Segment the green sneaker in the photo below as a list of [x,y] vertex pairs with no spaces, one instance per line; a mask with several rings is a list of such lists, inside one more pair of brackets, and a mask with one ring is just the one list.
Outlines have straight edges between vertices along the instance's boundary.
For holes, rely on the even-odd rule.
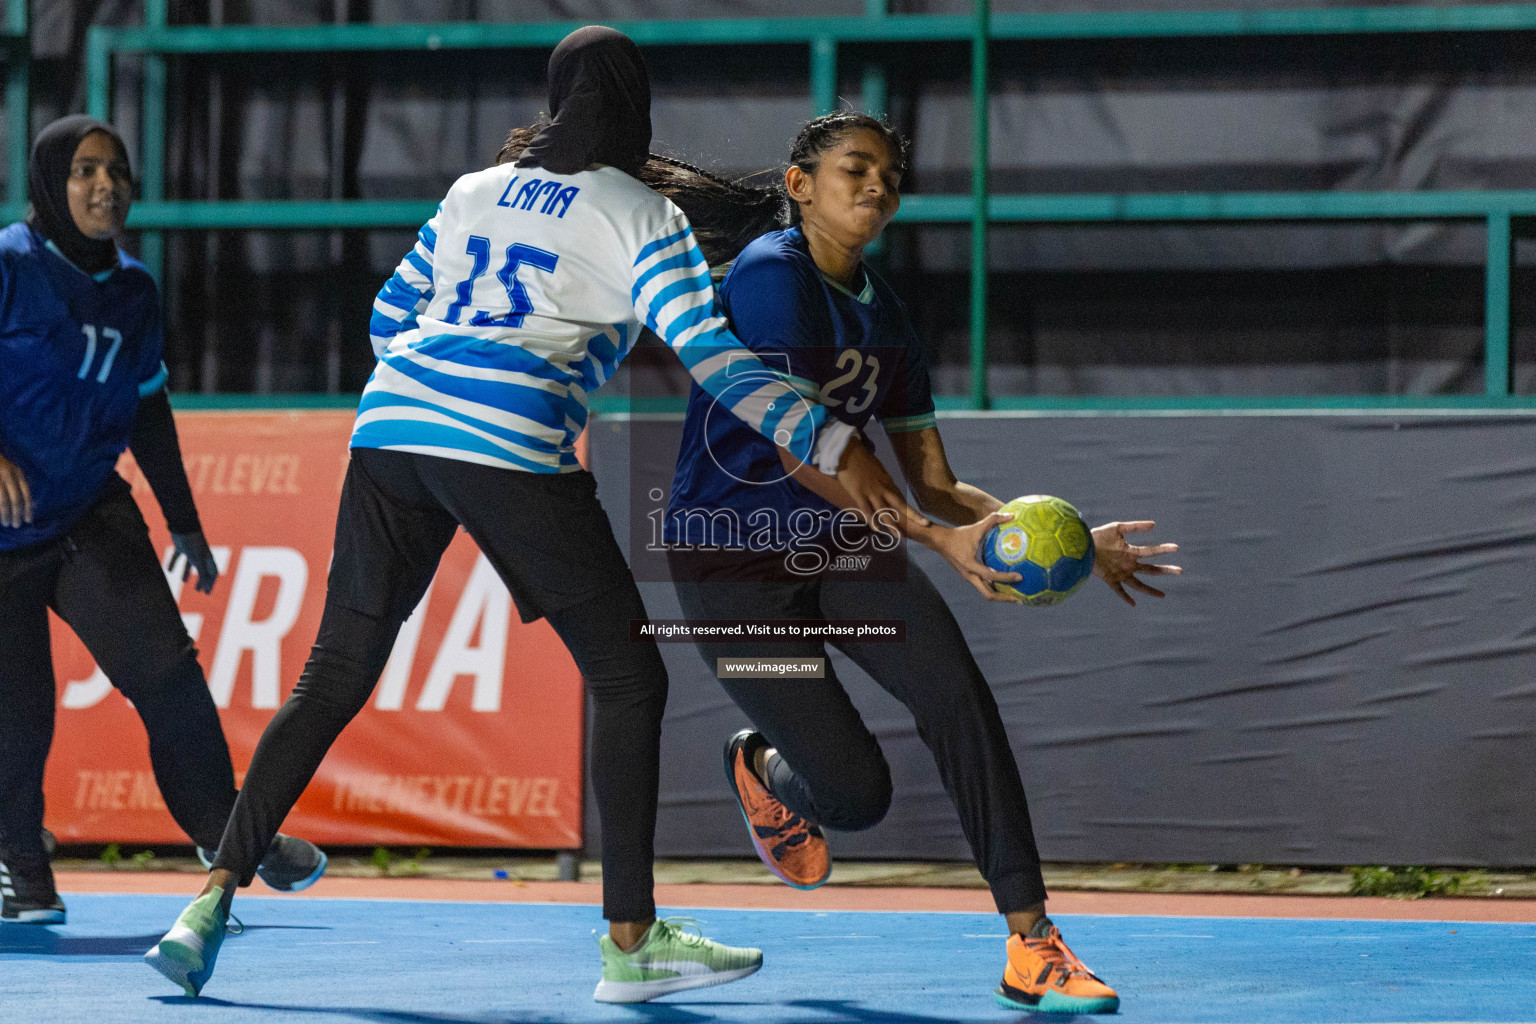
[[143,957],[150,966],[183,989],[188,996],[196,997],[210,978],[226,931],[226,919],[220,907],[223,890],[217,886],[207,894],[199,897],[182,912],[169,932]]
[[676,991],[725,984],[751,975],[761,967],[763,954],[759,949],[730,947],[705,938],[692,918],[658,919],[633,951],[625,954],[606,934],[599,938],[603,964],[602,978],[594,992],[595,1001],[615,1003],[641,1002]]

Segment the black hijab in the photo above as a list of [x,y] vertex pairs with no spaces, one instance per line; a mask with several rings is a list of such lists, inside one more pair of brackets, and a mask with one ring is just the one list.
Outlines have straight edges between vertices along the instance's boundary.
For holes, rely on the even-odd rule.
[[27,219],[34,230],[55,244],[72,263],[88,273],[96,273],[117,266],[117,247],[114,239],[93,240],[80,231],[68,208],[67,183],[75,152],[86,136],[95,131],[106,132],[126,161],[126,149],[118,133],[109,125],[84,115],[72,115],[54,121],[40,132],[32,147],[28,170],[28,184],[31,203]]
[[555,48],[548,65],[550,124],[542,130],[515,163],[519,166],[540,166],[559,174],[576,173],[594,162],[610,165],[636,177],[646,162],[651,138],[650,91],[647,70],[637,45],[621,32],[602,26],[586,26],[571,33]]

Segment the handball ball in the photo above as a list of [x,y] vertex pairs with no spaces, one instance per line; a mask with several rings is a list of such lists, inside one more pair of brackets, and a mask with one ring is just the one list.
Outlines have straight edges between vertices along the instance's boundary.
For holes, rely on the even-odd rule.
[[1094,548],[1091,532],[1075,508],[1063,499],[1042,495],[1028,495],[1011,500],[997,511],[1011,515],[1009,519],[1000,521],[985,536],[978,556],[991,569],[1022,574],[1023,579],[1016,583],[993,583],[996,591],[1016,595],[1031,606],[1051,606],[1063,602],[1090,577],[1094,563]]

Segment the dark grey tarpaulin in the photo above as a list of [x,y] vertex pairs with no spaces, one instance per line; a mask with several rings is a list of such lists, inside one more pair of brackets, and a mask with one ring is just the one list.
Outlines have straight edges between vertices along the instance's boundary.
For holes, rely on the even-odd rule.
[[[1096,581],[1058,609],[1023,609],[984,602],[928,551],[916,555],[953,607],[997,696],[1026,782],[1043,856],[1059,860],[1182,862],[1536,864],[1536,584],[1536,418],[1522,416],[1175,416],[945,419],[939,425],[959,476],[1003,498],[1034,490],[1068,497],[1092,523],[1142,517],[1158,520],[1154,539],[1178,541],[1187,575],[1168,583],[1169,598],[1128,608]],[[744,854],[750,849],[721,770],[722,741],[745,722],[690,646],[663,644],[673,686],[666,720],[659,855]],[[834,850],[850,856],[967,858],[955,815],[905,711],[839,655],[837,667],[891,762],[897,794],[887,820],[867,833],[833,835]],[[622,542],[629,536],[632,494],[669,481],[679,425],[603,421],[591,433],[601,493]],[[668,583],[641,586],[652,617],[682,617]]]

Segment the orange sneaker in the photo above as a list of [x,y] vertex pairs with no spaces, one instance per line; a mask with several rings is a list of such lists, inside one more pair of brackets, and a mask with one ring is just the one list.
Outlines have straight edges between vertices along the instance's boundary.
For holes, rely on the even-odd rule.
[[1003,1008],[1030,1011],[1084,1013],[1113,1013],[1119,1008],[1119,998],[1115,991],[1098,979],[1065,944],[1060,932],[1048,918],[1043,917],[1026,937],[1014,933],[1007,941],[1008,961],[1002,981],[995,993],[996,1002]]
[[830,876],[831,862],[826,840],[821,830],[794,813],[770,793],[751,768],[751,759],[766,742],[760,733],[744,730],[732,736],[725,747],[725,769],[750,833],[754,847],[763,863],[779,878],[792,887],[807,890],[821,886]]

